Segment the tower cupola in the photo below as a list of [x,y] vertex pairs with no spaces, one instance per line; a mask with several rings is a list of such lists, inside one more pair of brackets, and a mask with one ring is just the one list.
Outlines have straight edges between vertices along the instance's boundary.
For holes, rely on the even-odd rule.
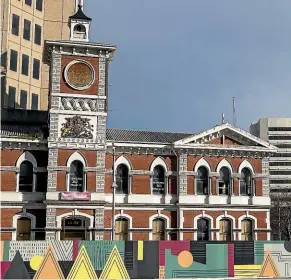
[[83,41],[88,42],[89,40],[89,32],[90,24],[92,19],[86,16],[83,11],[82,9],[82,5],[78,5],[78,11],[73,15],[69,17],[70,23],[70,40],[75,41]]

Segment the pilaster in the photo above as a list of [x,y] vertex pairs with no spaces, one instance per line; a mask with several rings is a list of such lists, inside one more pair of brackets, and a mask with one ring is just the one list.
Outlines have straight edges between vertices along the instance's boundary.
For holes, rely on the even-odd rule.
[[187,174],[185,173],[187,170],[187,154],[182,153],[182,154],[179,155],[179,195],[186,195],[187,193]]
[[269,175],[268,177],[269,171],[269,157],[264,157],[262,160],[262,172],[264,176],[262,180],[262,190],[263,196],[269,196],[270,192]]
[[54,208],[47,208],[46,211],[46,240],[55,240],[56,238],[56,234],[55,230],[56,226],[56,209]]
[[95,225],[94,238],[96,240],[103,240],[104,236],[104,208],[99,208],[95,209],[94,217],[95,221]]
[[52,169],[56,167],[57,167],[57,161],[58,153],[57,149],[49,149],[48,158],[48,173],[47,186],[47,190],[48,192],[52,192],[56,191],[57,177],[57,171]]

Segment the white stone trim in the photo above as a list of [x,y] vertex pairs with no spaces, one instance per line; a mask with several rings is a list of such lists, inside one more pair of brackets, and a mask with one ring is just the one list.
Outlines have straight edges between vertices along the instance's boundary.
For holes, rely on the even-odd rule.
[[[64,75],[66,83],[72,88],[76,90],[84,90],[90,88],[93,83],[94,83],[95,79],[95,72],[94,68],[88,61],[80,59],[76,59],[67,64],[64,70]],[[86,65],[90,68],[91,72],[91,78],[90,82],[86,85],[81,87],[77,87],[74,85],[70,83],[68,76],[68,71],[71,66],[78,63],[82,63]],[[83,25],[86,29],[86,36],[88,36],[88,31],[86,25],[85,25],[81,23],[77,23],[73,25],[71,25],[71,32],[73,32],[74,27],[78,25]]]
[[21,212],[21,213],[16,214],[13,216],[12,223],[13,228],[15,228],[16,230],[12,232],[12,240],[16,240],[17,236],[17,221],[19,218],[25,217],[30,219],[31,221],[31,225],[30,240],[34,240],[35,238],[35,232],[31,230],[36,228],[36,218],[33,214],[25,212]]
[[123,155],[119,157],[118,157],[114,164],[114,180],[116,183],[116,173],[117,167],[121,164],[123,164],[127,166],[128,170],[128,194],[131,194],[132,186],[131,177],[130,175],[130,171],[133,169],[132,166],[131,162],[124,156]]
[[[86,186],[87,180],[86,181],[87,177],[86,175],[85,168],[86,167],[88,166],[85,158],[82,154],[78,152],[75,152],[68,158],[67,163],[66,165],[69,169],[72,162],[76,160],[81,162],[83,164],[84,172],[83,177],[84,175],[84,190],[82,191],[86,191],[87,189],[87,184]],[[70,172],[67,172],[66,177],[66,188],[69,193],[70,190],[70,185],[69,187],[70,177]]]
[[220,170],[222,167],[227,167],[230,171],[230,175],[232,175],[233,171],[232,165],[230,164],[228,160],[224,159],[222,159],[217,166],[216,171],[218,174]]
[[170,227],[170,221],[169,217],[163,214],[160,214],[160,212],[157,214],[152,215],[149,219],[149,229],[151,229],[151,231],[149,233],[149,240],[152,240],[153,221],[156,219],[163,219],[165,222],[165,239],[168,240],[169,240],[169,238],[168,234],[166,230],[167,229]]
[[197,163],[195,165],[194,172],[198,172],[198,168],[202,166],[206,167],[207,168],[209,173],[211,172],[211,168],[208,162],[203,158],[202,158],[200,159],[199,159]]
[[213,219],[213,217],[209,215],[204,213],[204,210],[203,213],[194,217],[194,221],[193,226],[194,226],[194,230],[197,230],[195,231],[194,232],[194,237],[193,235],[194,239],[192,240],[197,240],[198,230],[198,225],[197,227],[198,221],[201,218],[206,219],[210,221],[210,225],[209,234],[210,240],[214,240],[214,233],[210,230],[214,228]]
[[[37,162],[34,156],[28,151],[26,151],[19,157],[16,163],[16,167],[19,168],[23,161],[28,161],[33,165],[33,169],[35,170],[37,167]],[[36,190],[37,178],[37,174],[36,176],[35,171],[33,174],[33,187],[32,191],[35,192]],[[17,172],[16,177],[16,192],[19,192],[19,184],[20,172]]]
[[253,176],[255,173],[255,171],[252,165],[248,160],[244,160],[239,166],[238,170],[238,174],[239,172],[240,174],[243,168],[248,168],[251,172]]
[[257,218],[254,216],[248,214],[248,210],[245,215],[240,216],[238,219],[238,229],[240,229],[239,234],[238,240],[241,240],[242,231],[241,233],[242,227],[242,221],[246,219],[250,220],[251,222],[252,220],[253,232],[253,241],[257,240],[257,234],[256,230],[258,229],[257,224]]
[[[122,213],[118,214],[117,213],[114,217],[115,223],[118,218],[123,218],[127,219],[129,223],[128,227],[129,239],[127,240],[132,240],[132,231],[131,233],[132,225],[132,217],[130,215]],[[122,209],[121,211],[123,211]]]
[[[76,216],[85,217],[89,219],[90,223],[88,230],[89,229],[93,229],[94,225],[94,216],[92,216],[88,214],[81,212],[75,209],[70,212],[65,213],[58,216],[56,216],[56,222],[57,228],[61,229],[62,227],[62,219],[67,217]],[[60,231],[58,231],[57,234],[57,240],[60,240]],[[89,236],[89,240],[92,240],[92,232],[90,232]]]
[[167,171],[168,173],[168,168],[166,163],[163,158],[159,157],[158,157],[151,163],[150,170],[151,171],[153,171],[155,167],[155,166],[160,165],[164,167],[166,173]]
[[216,240],[219,240],[219,227],[220,229],[219,224],[220,220],[227,219],[229,219],[231,221],[232,237],[232,241],[235,241],[236,239],[236,232],[233,231],[236,229],[235,224],[235,218],[232,216],[227,214],[227,212],[226,210],[224,214],[217,217],[216,220],[216,228],[218,231],[216,233]]

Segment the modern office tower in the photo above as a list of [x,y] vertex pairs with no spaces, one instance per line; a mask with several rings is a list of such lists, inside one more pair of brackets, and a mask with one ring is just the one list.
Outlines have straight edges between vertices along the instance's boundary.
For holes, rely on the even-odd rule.
[[2,108],[14,108],[28,110],[47,110],[48,106],[48,86],[49,82],[48,69],[43,62],[44,40],[49,39],[54,39],[69,40],[69,34],[68,17],[76,12],[76,8],[79,1],[75,0],[3,0],[1,3],[1,102]]

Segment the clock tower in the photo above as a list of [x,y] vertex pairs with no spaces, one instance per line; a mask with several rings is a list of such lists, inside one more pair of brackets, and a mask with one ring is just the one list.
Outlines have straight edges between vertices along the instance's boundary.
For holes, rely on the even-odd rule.
[[[86,239],[103,239],[104,219],[104,193],[106,134],[108,91],[108,65],[117,47],[113,45],[89,42],[89,32],[91,19],[84,14],[80,5],[78,11],[69,20],[71,35],[69,41],[53,40],[46,40],[46,48],[47,60],[50,65],[49,136],[48,143],[48,177],[46,201],[47,206],[46,229],[46,239],[50,240],[55,239],[81,238],[85,236],[70,236],[69,229],[64,233],[64,224],[73,224],[81,226],[80,233],[83,229]],[[65,222],[69,219],[75,219],[79,222]],[[79,231],[75,228],[73,235]]]

